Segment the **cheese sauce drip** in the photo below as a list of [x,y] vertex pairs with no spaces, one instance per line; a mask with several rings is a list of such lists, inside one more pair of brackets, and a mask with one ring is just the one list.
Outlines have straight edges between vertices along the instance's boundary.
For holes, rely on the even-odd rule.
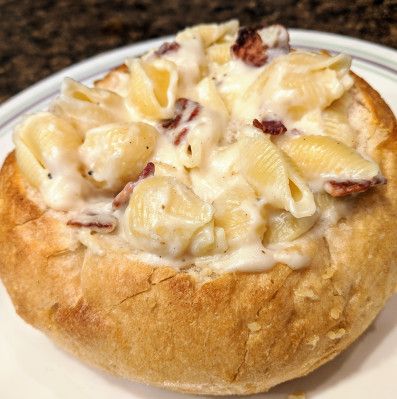
[[[116,246],[133,258],[156,265],[171,265],[177,268],[198,267],[211,268],[218,272],[267,270],[279,262],[298,269],[311,262],[310,242],[322,237],[327,229],[348,213],[353,199],[338,198],[364,191],[376,184],[385,183],[377,164],[360,149],[358,153],[356,134],[349,121],[349,90],[354,83],[349,73],[350,56],[290,50],[287,31],[280,25],[259,29],[238,28],[236,20],[223,24],[200,25],[178,33],[175,42],[166,43],[138,59],[130,60],[91,89],[69,79],[64,84],[61,95],[52,105],[49,112],[31,116],[16,129],[14,138],[19,166],[29,183],[40,190],[47,205],[74,217],[74,225],[82,221],[77,235],[82,243],[98,254],[105,253],[107,247]],[[97,217],[94,233],[84,221]],[[100,226],[100,220],[112,220],[111,226]]]

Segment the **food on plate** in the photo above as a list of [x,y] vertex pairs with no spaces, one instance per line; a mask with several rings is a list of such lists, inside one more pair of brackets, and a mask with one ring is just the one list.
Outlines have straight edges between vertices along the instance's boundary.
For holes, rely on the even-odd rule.
[[77,357],[116,375],[181,392],[222,395],[259,393],[287,380],[307,374],[340,353],[366,329],[397,287],[397,134],[395,117],[377,92],[350,70],[350,56],[291,49],[287,30],[282,25],[241,27],[236,20],[221,24],[198,25],[180,32],[175,39],[109,72],[91,88],[66,78],[59,94],[47,110],[23,117],[14,132],[15,150],[7,157],[0,174],[0,274],[19,315]]

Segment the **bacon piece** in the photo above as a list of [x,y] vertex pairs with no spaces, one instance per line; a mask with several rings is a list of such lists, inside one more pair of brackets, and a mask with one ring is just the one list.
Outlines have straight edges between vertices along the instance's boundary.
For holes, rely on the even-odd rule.
[[171,119],[167,119],[162,122],[162,127],[165,129],[175,129],[179,124],[181,120],[182,116],[182,114],[179,114],[174,117],[176,118]]
[[186,127],[184,127],[178,134],[175,139],[174,141],[174,145],[179,145],[180,143],[187,134],[189,129]]
[[123,189],[115,198],[112,203],[113,209],[117,209],[124,205],[128,202],[133,191],[137,184],[142,180],[148,177],[153,175],[155,170],[155,165],[151,162],[149,162],[142,171],[134,182],[128,182]]
[[200,106],[197,102],[194,107],[187,120],[187,122],[189,122],[193,120],[198,115],[200,111]]
[[124,187],[120,193],[116,196],[112,203],[112,205],[113,209],[117,209],[119,208],[128,202],[131,195],[136,185],[136,182],[128,182]]
[[170,52],[173,52],[179,49],[180,47],[180,46],[177,42],[173,41],[175,42],[166,42],[161,45],[154,53],[155,55],[160,56]]
[[325,183],[324,188],[327,193],[334,197],[341,197],[356,193],[360,193],[366,191],[371,187],[382,184],[386,184],[388,180],[383,177],[375,177],[374,179],[367,181],[356,182],[350,181],[342,182],[330,181]]
[[192,101],[185,98],[180,98],[176,100],[175,105],[175,117],[170,119],[167,119],[163,120],[161,126],[165,129],[174,129],[178,126],[182,119],[183,114],[187,107],[188,101]]
[[[169,131],[173,138],[173,145],[179,145],[187,134],[189,130],[187,124],[196,118],[199,114],[201,109],[201,105],[194,101],[184,98],[179,98],[175,103],[175,114],[174,118],[163,120],[161,124],[162,128]],[[178,128],[182,128],[181,129],[177,131]]]
[[287,129],[281,121],[275,120],[265,120],[259,121],[258,119],[254,119],[253,122],[253,126],[261,130],[266,134],[275,135],[279,135],[284,133],[288,130]]
[[267,60],[267,56],[266,51],[268,47],[263,42],[261,38],[256,29],[247,27],[244,27],[239,29],[238,35],[235,43],[232,45],[231,50],[235,57],[241,59],[247,64],[252,66],[259,67],[265,64]]
[[186,109],[188,102],[193,100],[190,100],[186,98],[180,97],[182,98],[177,99],[175,103],[175,106],[178,111],[178,109],[182,110]]
[[149,162],[142,171],[139,175],[137,179],[137,182],[146,178],[153,175],[155,170],[155,166],[154,163],[150,162]]
[[231,48],[231,50],[235,57],[240,59],[249,65],[259,67],[269,62],[278,56],[286,54],[290,51],[289,40],[289,35],[287,30],[284,26],[276,24],[266,27],[262,26],[254,27],[242,27],[239,31],[236,41]]
[[117,218],[111,215],[107,214],[100,214],[87,212],[77,215],[68,221],[66,225],[77,228],[86,228],[96,232],[103,233],[108,233],[113,232],[117,225]]

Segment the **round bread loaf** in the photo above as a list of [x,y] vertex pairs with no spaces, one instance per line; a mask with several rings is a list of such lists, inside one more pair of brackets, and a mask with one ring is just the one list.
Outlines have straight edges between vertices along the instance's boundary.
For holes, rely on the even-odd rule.
[[[354,341],[369,325],[395,290],[397,283],[397,134],[395,118],[378,93],[359,77],[354,76],[355,107],[360,107],[358,115],[365,124],[367,151],[380,167],[389,184],[373,188],[358,197],[351,213],[326,231],[325,237],[312,240],[313,256],[311,263],[305,269],[293,270],[282,263],[265,272],[249,273],[234,272],[208,277],[189,271],[138,263],[110,245],[104,254],[98,256],[79,242],[72,228],[66,225],[57,212],[47,208],[37,192],[28,186],[18,170],[14,154],[10,154],[2,168],[0,176],[0,274],[18,313],[24,320],[44,332],[59,345],[83,360],[116,375],[182,392],[222,395],[231,394],[248,394],[265,391],[277,384],[306,374],[333,358]],[[100,85],[111,81],[111,74]]]

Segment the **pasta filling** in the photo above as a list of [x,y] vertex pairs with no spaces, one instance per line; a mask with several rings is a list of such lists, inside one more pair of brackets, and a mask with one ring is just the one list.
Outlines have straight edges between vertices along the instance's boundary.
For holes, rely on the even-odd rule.
[[140,58],[131,59],[92,88],[66,78],[60,96],[54,100],[48,111],[29,116],[17,127],[14,136],[18,166],[29,184],[40,191],[47,206],[61,212],[67,224],[93,252],[103,253],[109,242],[127,249],[131,257],[152,263],[184,268],[203,267],[217,272],[266,270],[280,262],[297,269],[310,263],[310,242],[323,236],[327,228],[346,215],[356,195],[386,182],[377,164],[358,147],[357,133],[349,121],[349,94],[354,81],[349,73],[351,60],[347,55],[333,56],[324,52],[290,51],[288,31],[281,26],[239,28],[237,20],[222,24],[199,25],[179,33],[174,41],[166,43]]

